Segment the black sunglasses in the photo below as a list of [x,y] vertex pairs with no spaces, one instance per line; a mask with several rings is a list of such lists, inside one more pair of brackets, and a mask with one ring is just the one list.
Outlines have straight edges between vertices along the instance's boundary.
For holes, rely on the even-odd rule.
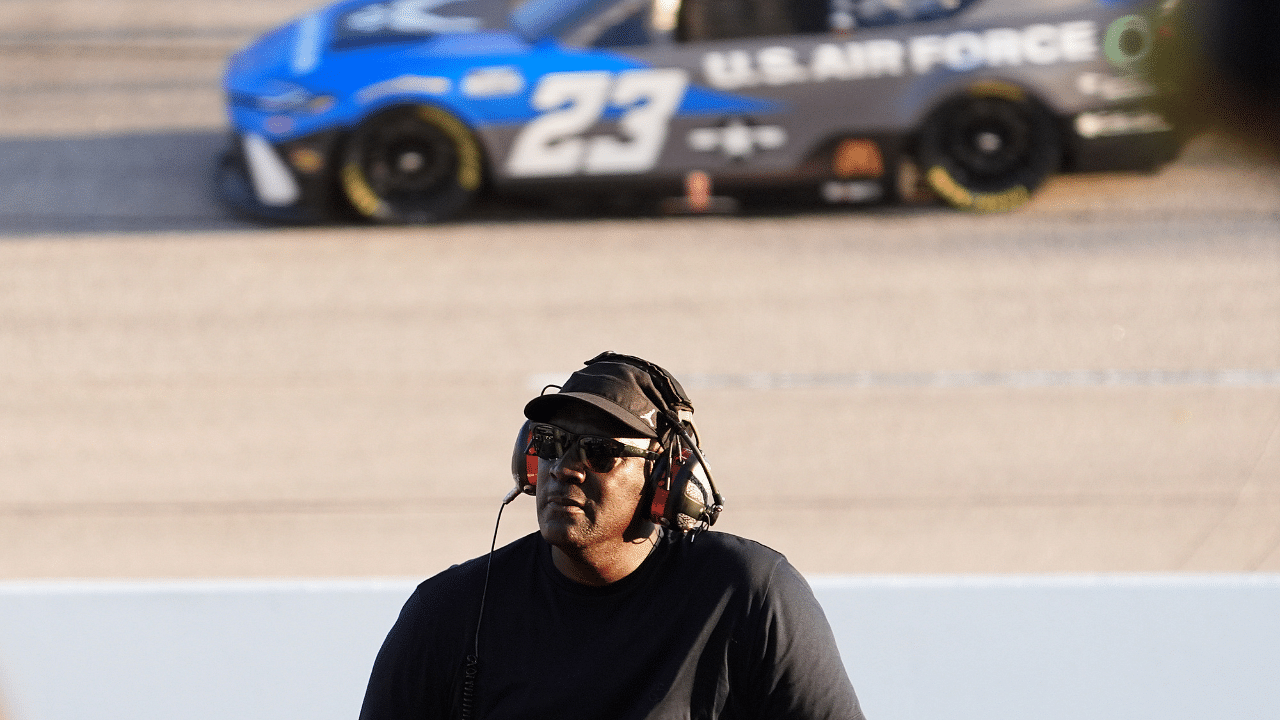
[[628,445],[612,438],[592,435],[578,435],[549,424],[534,424],[531,430],[531,439],[527,453],[546,460],[557,460],[563,457],[565,453],[576,445],[581,459],[595,473],[607,473],[615,468],[619,459],[625,457],[641,457],[651,460],[658,458],[658,454]]

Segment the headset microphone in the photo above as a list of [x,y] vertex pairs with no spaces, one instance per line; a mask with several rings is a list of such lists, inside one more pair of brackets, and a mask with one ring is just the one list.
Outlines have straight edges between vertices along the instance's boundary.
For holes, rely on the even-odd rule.
[[505,506],[509,504],[517,498],[522,492],[522,488],[516,487],[510,490],[504,497],[502,501],[502,505]]

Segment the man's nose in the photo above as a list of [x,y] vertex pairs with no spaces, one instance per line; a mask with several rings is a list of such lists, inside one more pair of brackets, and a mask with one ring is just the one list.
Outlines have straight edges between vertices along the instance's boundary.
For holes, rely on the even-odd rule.
[[568,482],[580,482],[585,478],[584,465],[581,452],[576,441],[566,447],[560,457],[553,461],[550,471],[551,475],[560,480]]

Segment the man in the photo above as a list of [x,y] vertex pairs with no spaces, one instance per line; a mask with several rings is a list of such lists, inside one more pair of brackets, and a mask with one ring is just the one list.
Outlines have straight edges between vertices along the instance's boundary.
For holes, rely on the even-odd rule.
[[606,353],[591,360],[556,392],[531,399],[512,463],[518,488],[535,493],[539,531],[423,582],[407,602],[376,659],[361,713],[362,720],[432,720],[450,718],[553,720],[654,720],[672,718],[859,720],[863,717],[825,616],[805,581],[782,555],[749,540],[707,529],[720,511],[720,497],[704,465],[692,421],[692,407],[678,382],[661,368],[635,357]]

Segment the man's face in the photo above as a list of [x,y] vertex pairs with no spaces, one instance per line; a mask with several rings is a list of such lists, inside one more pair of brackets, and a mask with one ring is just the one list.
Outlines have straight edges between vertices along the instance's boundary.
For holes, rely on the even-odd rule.
[[[637,457],[620,458],[609,472],[597,472],[584,463],[575,445],[557,460],[540,459],[536,495],[537,514],[541,534],[548,543],[573,556],[604,552],[649,535],[651,528],[638,510],[645,486],[645,459]],[[579,413],[562,413],[550,419],[549,423],[571,433],[617,437],[607,426]],[[617,438],[628,444],[647,447],[649,441]]]

